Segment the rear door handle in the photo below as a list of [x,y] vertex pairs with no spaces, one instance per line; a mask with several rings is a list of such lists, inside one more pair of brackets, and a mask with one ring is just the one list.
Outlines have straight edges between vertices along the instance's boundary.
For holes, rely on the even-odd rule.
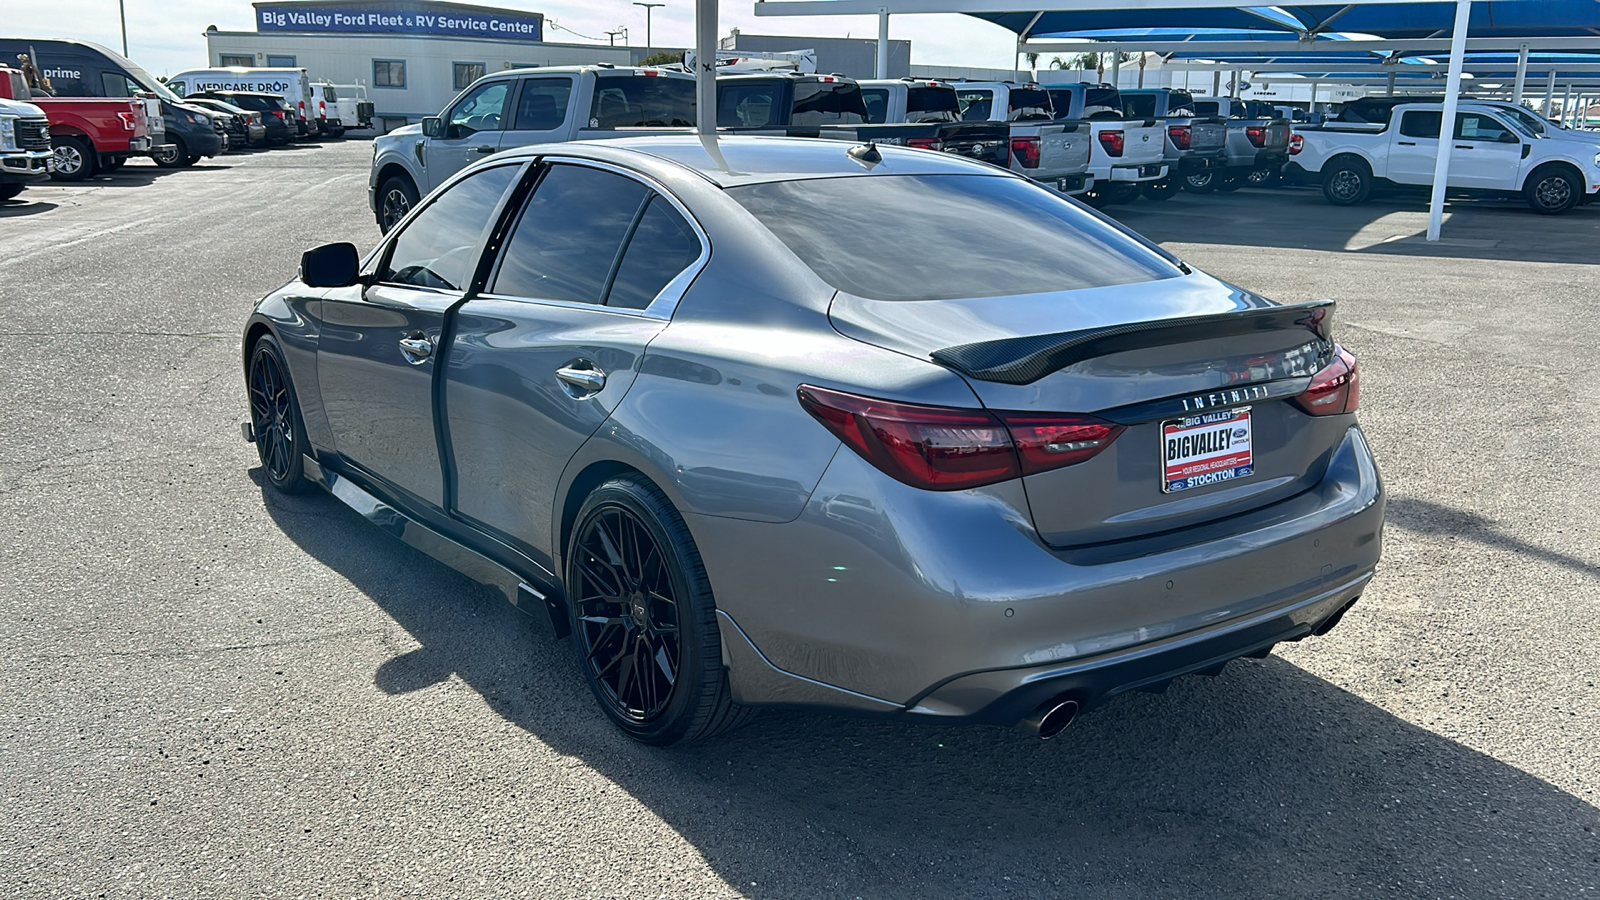
[[1463,150],[1471,150],[1475,148],[1471,145],[1454,145],[1454,149]]
[[415,365],[419,365],[425,362],[431,355],[434,349],[434,343],[422,332],[415,332],[402,339],[398,342],[401,353],[408,363]]
[[475,152],[482,154],[491,154],[495,152],[495,147],[488,145],[482,145],[475,148]]
[[577,399],[584,399],[598,393],[604,388],[606,381],[606,373],[587,360],[575,360],[574,362],[556,370],[556,377],[562,382],[567,393]]
[[1397,143],[1401,146],[1416,146],[1416,142],[1401,141]]

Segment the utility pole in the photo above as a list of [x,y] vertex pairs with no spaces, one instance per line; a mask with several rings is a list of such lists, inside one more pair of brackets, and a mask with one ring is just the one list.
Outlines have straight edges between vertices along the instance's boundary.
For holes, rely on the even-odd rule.
[[119,17],[121,24],[122,50],[125,58],[128,54],[128,46],[124,0],[118,0],[119,8]]
[[627,29],[624,27],[613,30],[604,32],[608,37],[610,41],[610,46],[615,47],[615,38],[619,35],[626,36]]
[[653,55],[653,43],[651,33],[651,15],[653,8],[665,6],[665,3],[659,2],[634,2],[633,5],[645,8],[647,20],[647,48],[646,57]]

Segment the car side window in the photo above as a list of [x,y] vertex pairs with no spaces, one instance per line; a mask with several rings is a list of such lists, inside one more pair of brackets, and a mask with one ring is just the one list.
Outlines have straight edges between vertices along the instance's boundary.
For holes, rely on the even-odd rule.
[[1440,127],[1442,120],[1442,115],[1440,111],[1412,110],[1403,114],[1400,127],[1400,134],[1409,137],[1431,139],[1437,139],[1440,135]]
[[521,165],[502,165],[481,170],[450,186],[408,222],[395,239],[380,277],[386,283],[450,291],[465,290],[475,270],[480,239],[503,196],[521,170]]
[[717,86],[717,127],[769,127],[779,106],[776,97],[778,87],[774,82],[759,81],[748,83],[735,83]]
[[992,110],[993,92],[988,90],[958,91],[958,101],[960,105],[962,120],[967,121],[985,121],[989,119]]
[[471,92],[452,108],[449,119],[449,133],[451,137],[462,137],[483,131],[496,131],[504,129],[504,114],[510,88],[514,82],[502,80],[481,85]]
[[566,121],[573,82],[567,78],[530,78],[523,80],[517,107],[516,119],[513,128],[519,131],[545,131],[559,128]]
[[1503,140],[1503,136],[1512,134],[1509,130],[1497,120],[1486,115],[1471,113],[1464,113],[1457,116],[1456,139],[1461,140],[1497,142]]
[[489,290],[500,296],[601,304],[624,242],[650,192],[643,184],[612,172],[581,166],[555,163],[543,177],[523,209],[503,252]]
[[884,124],[887,119],[888,89],[862,89],[861,94],[868,111],[867,120],[868,124]]
[[607,306],[631,309],[645,309],[676,276],[695,262],[702,253],[702,242],[685,219],[664,197],[656,195],[651,198],[631,236],[606,299]]

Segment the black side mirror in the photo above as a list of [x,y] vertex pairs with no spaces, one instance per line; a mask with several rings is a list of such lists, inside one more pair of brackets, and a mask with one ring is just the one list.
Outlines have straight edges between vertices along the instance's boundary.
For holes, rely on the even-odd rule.
[[424,117],[421,122],[422,128],[422,132],[425,137],[439,139],[445,137],[445,128],[443,120],[438,117]]
[[316,247],[303,253],[300,266],[300,280],[309,287],[346,287],[356,284],[359,279],[359,257],[353,243],[341,242]]
[[1519,143],[1520,139],[1516,135],[1509,133],[1501,133],[1498,140],[1503,143]]

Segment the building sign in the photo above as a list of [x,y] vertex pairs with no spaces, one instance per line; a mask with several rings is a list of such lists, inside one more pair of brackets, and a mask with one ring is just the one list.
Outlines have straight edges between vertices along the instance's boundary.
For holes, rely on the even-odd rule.
[[374,3],[365,7],[356,5],[323,7],[309,6],[257,7],[257,25],[260,32],[275,31],[325,33],[378,33],[408,35],[432,35],[474,37],[508,40],[542,41],[542,15],[486,10],[471,13],[443,6],[427,11],[422,4],[390,4]]

